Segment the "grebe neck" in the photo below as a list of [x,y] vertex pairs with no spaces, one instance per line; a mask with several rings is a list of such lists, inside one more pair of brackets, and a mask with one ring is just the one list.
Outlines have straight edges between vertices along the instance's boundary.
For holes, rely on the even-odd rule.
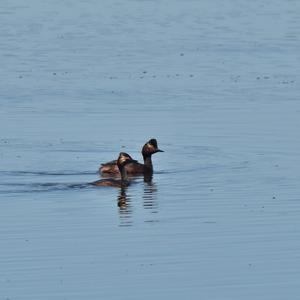
[[120,167],[121,180],[125,182],[128,181],[127,171],[126,170],[124,166],[121,168]]
[[147,155],[143,156],[144,161],[144,165],[147,171],[148,171],[152,172],[153,170],[152,160],[151,155],[149,155],[145,156]]

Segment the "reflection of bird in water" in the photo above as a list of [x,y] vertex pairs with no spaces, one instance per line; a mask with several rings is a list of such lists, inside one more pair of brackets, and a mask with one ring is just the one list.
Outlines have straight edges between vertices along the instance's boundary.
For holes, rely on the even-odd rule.
[[118,206],[121,208],[126,208],[127,204],[127,197],[125,188],[121,188],[120,191],[120,193],[118,197]]
[[[144,187],[143,202],[143,206],[145,210],[145,217],[144,222],[158,222],[157,215],[158,211],[157,196],[157,189],[155,183],[152,182],[152,173],[151,176],[144,176]],[[120,221],[120,226],[132,226],[133,220],[133,211],[131,203],[131,197],[126,194],[127,187],[121,187],[118,197],[118,202]]]
[[158,205],[156,200],[157,198],[157,189],[156,184],[152,182],[152,176],[150,177],[144,178],[144,190],[143,201],[143,205],[145,209],[149,209],[153,210],[150,212],[154,213],[157,213],[158,211]]
[[[158,148],[157,141],[156,139],[151,139],[143,146],[142,151],[143,158],[144,160],[144,164],[138,163],[137,161],[133,161],[127,164],[126,167],[127,173],[130,175],[141,175],[147,173],[152,173],[153,171],[152,158],[151,160],[152,155],[158,152],[165,152]],[[99,167],[99,172],[103,175],[108,174],[113,175],[117,175],[119,174],[119,170],[117,166],[117,161],[113,161],[106,163],[102,164],[100,168]]]
[[91,183],[92,185],[99,186],[103,186],[122,187],[120,188],[125,187],[129,185],[130,183],[127,176],[127,172],[125,167],[128,163],[137,162],[131,158],[127,153],[121,152],[117,160],[117,164],[119,171],[121,175],[121,179],[113,179],[111,178],[98,180],[96,181]]
[[120,192],[118,198],[118,202],[120,219],[121,223],[120,226],[131,226],[132,222],[131,218],[132,214],[131,204],[130,206],[131,199],[130,197],[126,195],[126,187],[125,189],[124,187],[120,189]]
[[149,185],[153,184],[152,183],[153,176],[153,172],[148,172],[144,174],[144,182],[148,184]]

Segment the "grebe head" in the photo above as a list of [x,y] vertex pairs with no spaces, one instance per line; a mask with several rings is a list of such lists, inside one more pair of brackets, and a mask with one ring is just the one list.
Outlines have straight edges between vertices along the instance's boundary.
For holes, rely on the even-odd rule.
[[122,169],[125,165],[131,162],[137,162],[137,161],[132,159],[130,155],[124,152],[121,152],[119,155],[118,160],[117,158],[117,163],[118,167]]
[[143,146],[142,151],[143,156],[150,156],[155,153],[160,152],[164,152],[164,151],[159,149],[157,144],[157,140],[155,139],[151,139]]

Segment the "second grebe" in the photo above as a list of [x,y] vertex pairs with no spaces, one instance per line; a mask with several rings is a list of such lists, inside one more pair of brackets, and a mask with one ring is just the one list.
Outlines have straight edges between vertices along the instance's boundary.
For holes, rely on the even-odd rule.
[[130,163],[135,163],[136,161],[131,158],[127,153],[121,152],[116,162],[116,164],[118,168],[121,175],[121,179],[116,179],[110,178],[98,180],[90,184],[97,186],[104,186],[121,187],[125,187],[129,185],[131,183],[128,181],[127,172],[125,166]]

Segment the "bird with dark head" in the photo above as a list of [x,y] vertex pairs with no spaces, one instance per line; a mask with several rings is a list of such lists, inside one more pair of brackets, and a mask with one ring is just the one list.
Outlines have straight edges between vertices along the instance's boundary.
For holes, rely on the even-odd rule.
[[127,186],[131,183],[128,179],[127,172],[125,166],[130,163],[136,163],[137,161],[132,159],[131,156],[124,152],[120,152],[118,159],[116,160],[116,164],[118,168],[121,175],[121,179],[116,179],[110,178],[99,180],[96,181],[91,183],[92,185],[99,186],[104,186],[121,187],[125,187]]
[[[142,149],[142,154],[144,162],[144,164],[142,164],[136,161],[129,162],[126,166],[126,170],[129,175],[141,175],[154,172],[153,171],[152,159],[152,155],[158,152],[163,152],[165,151],[159,149],[158,147],[157,140],[155,139],[151,139],[147,142],[146,142]],[[117,175],[120,173],[119,169],[117,165],[117,161],[115,160],[116,161],[111,161],[107,163],[102,164],[100,168],[99,167],[99,172],[103,175]]]

